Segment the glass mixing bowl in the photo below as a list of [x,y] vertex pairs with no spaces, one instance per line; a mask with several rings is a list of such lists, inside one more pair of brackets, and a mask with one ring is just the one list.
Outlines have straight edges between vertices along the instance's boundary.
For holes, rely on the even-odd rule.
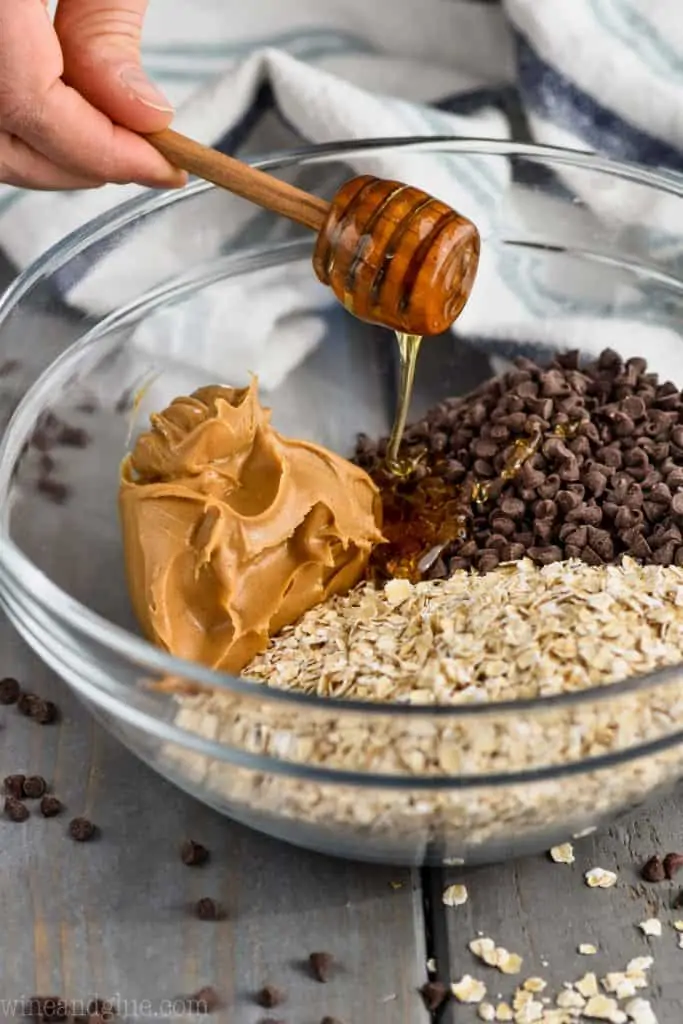
[[[0,409],[13,414],[0,448],[0,601],[14,624],[35,651],[81,696],[102,723],[156,770],[223,813],[291,842],[339,855],[401,863],[470,863],[530,852],[593,829],[680,776],[683,762],[683,674],[677,668],[596,690],[536,701],[455,707],[342,703],[275,690],[173,658],[139,638],[127,598],[117,512],[119,462],[151,411],[207,382],[242,384],[256,371],[277,428],[350,453],[358,430],[374,436],[388,429],[396,395],[397,348],[388,332],[355,322],[315,280],[310,264],[312,235],[200,182],[179,193],[143,197],[105,215],[63,241],[21,275],[0,302]],[[471,301],[453,333],[424,343],[413,414],[446,396],[470,389],[516,354],[542,356],[568,346],[594,354],[609,344],[626,356],[643,354],[662,376],[683,384],[683,350],[677,332],[683,317],[683,182],[679,178],[585,155],[512,143],[435,138],[368,142],[313,149],[260,163],[301,187],[330,197],[346,177],[367,172],[414,182],[445,199],[481,225],[483,240],[481,271]],[[176,685],[220,690],[220,714],[208,712],[198,697],[177,698]]]

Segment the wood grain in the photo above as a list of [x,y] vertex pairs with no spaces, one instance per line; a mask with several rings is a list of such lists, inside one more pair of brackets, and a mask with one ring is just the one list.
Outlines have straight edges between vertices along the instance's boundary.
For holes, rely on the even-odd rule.
[[[9,708],[0,709],[0,776],[17,771],[43,774],[68,807],[62,817],[44,821],[33,803],[30,821],[19,825],[0,820],[0,999],[19,999],[37,993],[81,999],[96,995],[128,1001],[128,1017],[144,1015],[144,1000],[157,1012],[165,1000],[193,993],[204,985],[214,985],[224,1000],[224,1009],[212,1019],[238,1024],[254,1024],[269,1015],[255,1004],[254,993],[267,982],[287,990],[283,1015],[290,1024],[317,1024],[328,1013],[347,1023],[418,1024],[427,1020],[417,990],[426,978],[419,878],[408,871],[353,864],[299,851],[225,820],[167,784],[101,731],[74,697],[42,666],[3,620],[0,624],[3,673],[13,672],[37,692],[54,697],[65,714],[60,726],[40,727]],[[102,829],[97,843],[78,845],[65,836],[69,818],[85,813]],[[313,981],[305,965],[310,951],[331,951],[339,964],[328,985]],[[179,858],[179,844],[189,836],[211,849],[212,861],[203,868],[187,868]],[[211,896],[226,906],[227,919],[216,923],[196,921],[190,909],[201,896]]]
[[[455,980],[467,972],[485,981],[493,994],[511,995],[516,979],[505,977],[475,960],[466,945],[479,931],[524,957],[523,971],[516,983],[534,974],[548,981],[547,994],[555,995],[566,981],[574,981],[590,970],[602,977],[609,971],[623,971],[630,958],[650,954],[656,959],[651,972],[651,988],[639,993],[652,1001],[659,1024],[679,1024],[683,1018],[683,951],[679,949],[672,922],[683,917],[683,912],[671,910],[672,897],[680,890],[683,880],[655,885],[642,882],[639,868],[654,853],[683,848],[683,788],[678,792],[635,813],[606,832],[574,842],[576,861],[572,866],[556,865],[546,855],[479,870],[451,870],[443,874],[443,883],[464,882],[469,890],[469,902],[460,908],[444,909],[449,935],[449,963],[441,968]],[[616,887],[606,890],[591,890],[584,884],[583,873],[594,865],[617,871],[620,878]],[[663,938],[646,939],[637,924],[656,915],[663,923]],[[597,956],[582,956],[577,952],[579,943],[592,943],[600,949]],[[475,1014],[464,1008],[457,1017],[460,1024],[477,1019]]]

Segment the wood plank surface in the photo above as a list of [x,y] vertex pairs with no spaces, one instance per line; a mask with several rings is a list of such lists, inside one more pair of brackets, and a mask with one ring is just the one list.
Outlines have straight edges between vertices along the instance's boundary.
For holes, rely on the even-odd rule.
[[[545,994],[554,997],[565,982],[573,982],[592,970],[601,978],[610,971],[623,971],[632,957],[652,955],[651,987],[637,994],[651,1000],[659,1024],[680,1024],[683,1019],[683,954],[672,922],[683,918],[683,911],[671,907],[683,884],[683,878],[655,885],[643,882],[640,876],[641,865],[653,854],[683,849],[683,786],[677,792],[634,813],[607,831],[574,842],[575,864],[558,866],[546,855],[479,869],[450,869],[442,874],[442,886],[462,881],[468,887],[469,901],[459,908],[443,908],[448,936],[448,964],[440,964],[443,974],[457,981],[467,972],[487,983],[490,997],[509,998],[517,985],[530,976],[538,976],[549,982]],[[525,958],[520,976],[509,978],[482,964],[469,952],[468,942],[480,933]],[[596,866],[618,872],[617,886],[609,889],[591,889],[584,883],[584,871]],[[646,938],[638,927],[639,922],[657,916],[663,924],[662,938]],[[460,1024],[478,1020],[474,1007],[461,1007],[455,1016]],[[580,943],[594,944],[600,950],[596,956],[582,956],[577,952]]]
[[[62,816],[45,821],[34,803],[27,823],[0,822],[0,1001],[50,994],[77,1000],[93,996],[118,998],[129,1019],[165,1013],[166,1001],[212,984],[224,1000],[224,1009],[212,1019],[238,1024],[254,1024],[274,1014],[292,1024],[318,1024],[326,1013],[347,1024],[416,1024],[427,1019],[417,990],[426,978],[419,878],[407,870],[352,864],[301,851],[233,824],[173,788],[103,733],[77,701],[28,650],[6,622],[0,623],[1,674],[12,674],[41,695],[53,696],[64,712],[60,725],[39,726],[10,707],[0,709],[0,776],[15,772],[44,775],[67,808]],[[77,845],[65,835],[69,818],[84,813],[102,829],[98,842]],[[305,966],[309,952],[330,951],[339,965],[328,984],[314,982]],[[191,869],[180,862],[179,845],[188,836],[207,845],[212,855],[208,865]],[[200,922],[191,913],[194,902],[205,895],[219,900],[228,912],[224,922]],[[287,991],[287,1002],[276,1011],[259,1010],[253,994],[268,982]],[[14,1015],[0,1003],[6,1018]]]

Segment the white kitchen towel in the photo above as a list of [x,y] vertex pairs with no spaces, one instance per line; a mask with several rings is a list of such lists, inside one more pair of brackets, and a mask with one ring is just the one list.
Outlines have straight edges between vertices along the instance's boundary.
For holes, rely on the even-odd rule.
[[[179,108],[174,127],[204,142],[235,153],[372,137],[443,135],[506,138],[524,128],[535,140],[586,149],[677,171],[683,170],[683,20],[672,0],[351,0],[151,0],[144,39],[144,65]],[[189,335],[198,342],[194,354],[207,373],[214,368],[220,335],[228,322],[253,357],[249,368],[266,375],[271,387],[316,344],[324,331],[309,318],[308,306],[319,302],[313,275],[295,275],[287,268],[272,278],[271,301],[255,315],[244,290],[216,286],[169,314],[149,318],[139,333],[139,343],[153,354],[165,345],[181,351]],[[503,318],[510,337],[526,332],[541,288],[537,336],[525,340],[566,343],[568,330],[582,340],[599,317],[597,305],[573,294],[570,280],[540,283],[485,247],[477,289],[491,300],[490,332],[478,303],[475,329],[495,348]],[[187,266],[197,225],[190,221],[171,238],[153,226],[139,232],[118,254],[106,254],[60,284],[68,301],[98,316],[138,295],[148,277],[150,286]],[[142,190],[110,186],[94,192],[71,194],[28,193],[9,188],[0,189],[0,246],[20,268],[80,224]],[[495,230],[499,202],[508,185],[505,163],[475,156],[466,161],[426,155],[418,159],[381,155],[361,170],[416,182],[469,215],[486,234]],[[652,198],[626,183],[621,193],[585,194],[586,185],[568,172],[560,177],[600,219]],[[664,203],[638,212],[661,228],[661,247],[678,259],[677,230]],[[215,224],[216,258],[245,227],[232,204],[229,224]],[[649,325],[677,359],[679,345],[667,327]],[[554,303],[566,322],[562,337],[547,335]],[[639,298],[635,295],[626,327],[639,323]],[[626,347],[635,345],[633,333],[626,329]],[[459,327],[468,331],[467,310]],[[282,344],[289,329],[292,345]]]

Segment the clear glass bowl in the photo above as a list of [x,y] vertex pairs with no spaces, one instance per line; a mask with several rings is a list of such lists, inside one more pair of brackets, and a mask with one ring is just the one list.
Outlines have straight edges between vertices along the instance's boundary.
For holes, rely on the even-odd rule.
[[[280,430],[350,453],[357,430],[376,435],[389,427],[397,387],[396,346],[388,333],[354,321],[313,278],[311,234],[211,187],[195,184],[180,194],[143,197],[97,220],[63,241],[23,274],[0,302],[0,408],[13,416],[0,447],[0,601],[15,625],[34,650],[81,696],[101,722],[156,770],[224,813],[286,840],[337,855],[406,863],[496,860],[541,848],[595,828],[680,776],[683,759],[683,675],[677,668],[596,691],[515,704],[455,707],[362,705],[279,692],[175,659],[140,639],[127,600],[116,503],[120,460],[150,411],[206,382],[243,383],[254,370]],[[591,354],[610,344],[626,356],[643,354],[662,376],[683,384],[683,350],[677,332],[683,317],[683,186],[681,179],[586,155],[509,143],[417,138],[325,147],[264,161],[262,165],[302,187],[330,196],[349,175],[368,172],[418,183],[461,209],[483,228],[481,276],[456,332],[424,344],[413,412],[475,385],[516,353],[544,355],[559,347],[579,347]],[[221,690],[223,712],[220,721],[158,687],[171,681]]]

